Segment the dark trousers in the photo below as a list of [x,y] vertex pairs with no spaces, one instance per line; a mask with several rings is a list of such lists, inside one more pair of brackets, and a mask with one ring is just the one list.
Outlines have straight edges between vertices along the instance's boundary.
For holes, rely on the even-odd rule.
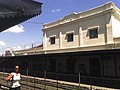
[[12,88],[9,90],[20,90],[20,87],[16,87],[18,88]]

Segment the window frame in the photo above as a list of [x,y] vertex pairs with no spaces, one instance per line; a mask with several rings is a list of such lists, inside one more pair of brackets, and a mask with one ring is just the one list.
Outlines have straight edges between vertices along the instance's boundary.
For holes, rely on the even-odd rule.
[[[50,45],[54,45],[55,43],[55,38],[56,40],[55,36],[51,36],[53,37],[50,37]],[[54,37],[54,41],[53,39]]]
[[[73,33],[68,33],[66,34],[67,40],[67,42],[73,42],[74,40],[74,33],[72,32]],[[72,35],[72,36],[71,37],[71,35]]]
[[92,28],[88,28],[89,35],[89,39],[93,39],[98,38],[98,32],[99,34],[98,30],[99,32],[99,27],[94,27]]

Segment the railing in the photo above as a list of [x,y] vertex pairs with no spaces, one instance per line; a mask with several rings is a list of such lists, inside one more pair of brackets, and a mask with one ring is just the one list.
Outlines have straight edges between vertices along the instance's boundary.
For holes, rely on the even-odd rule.
[[[66,74],[60,73],[55,73],[43,71],[33,71],[26,69],[28,70],[21,70],[22,78],[21,82],[20,82],[22,86],[22,90],[28,90],[26,89],[35,90],[59,90],[57,89],[62,90],[94,90],[92,89],[97,90],[97,89],[104,90],[112,90],[111,88],[115,88],[120,89],[120,79],[106,78],[96,77],[84,76],[80,75],[80,73],[77,75]],[[6,87],[10,88],[10,83],[12,82],[6,82],[4,78],[8,76],[8,73],[4,73],[7,72],[11,73],[9,72],[13,70],[2,68],[4,69],[0,69],[0,71],[4,71],[0,73],[0,85],[3,86],[8,86]],[[109,87],[109,88],[105,88],[105,87]]]
[[[20,83],[21,83],[21,89],[24,90],[28,90],[26,89],[30,90],[28,89],[33,90],[57,90],[55,89],[59,90],[57,89],[64,90],[90,90],[85,87],[80,87],[76,85],[66,84],[68,83],[62,82],[61,84],[61,82],[57,80],[58,81],[49,79],[34,77],[30,76],[26,76],[22,75],[22,79]],[[3,88],[7,90],[9,90],[9,89],[11,86],[11,82],[9,81],[5,81],[5,79],[4,78],[8,76],[8,73],[4,73],[4,75],[2,71],[0,74],[0,82],[1,88]]]

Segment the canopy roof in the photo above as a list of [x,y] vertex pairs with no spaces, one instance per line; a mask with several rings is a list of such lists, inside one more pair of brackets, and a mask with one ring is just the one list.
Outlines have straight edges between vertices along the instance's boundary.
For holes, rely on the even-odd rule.
[[0,32],[1,32],[13,26],[25,21],[38,15],[41,14],[42,11],[41,8],[42,3],[31,0],[0,0]]

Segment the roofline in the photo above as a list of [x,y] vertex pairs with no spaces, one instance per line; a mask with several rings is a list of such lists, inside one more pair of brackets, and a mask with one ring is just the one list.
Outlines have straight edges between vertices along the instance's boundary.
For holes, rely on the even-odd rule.
[[[84,17],[83,15],[86,14],[85,16],[90,16],[94,14],[96,14],[99,13],[100,11],[96,12],[97,11],[97,9],[99,10],[99,9],[103,9],[101,11],[107,11],[107,9],[112,9],[115,8],[116,10],[120,12],[120,10],[115,5],[114,3],[110,1],[110,2],[108,2],[102,5],[98,6],[82,12],[84,12],[76,13],[75,12],[69,15],[65,16],[62,18],[52,22],[49,23],[45,23],[43,24],[43,29],[42,29],[44,31],[45,29],[49,29],[50,27],[54,27],[54,26],[60,25],[62,23],[62,20],[65,20],[65,19],[67,16],[70,16],[70,15],[75,15],[76,18],[75,18],[75,20],[72,20],[72,21],[75,21],[77,19],[77,20]],[[92,13],[89,14],[89,12],[93,11]],[[68,22],[63,22],[63,23],[68,23]],[[104,9],[104,8],[106,8]],[[95,12],[96,12],[96,13]],[[73,18],[74,18],[74,17]]]

